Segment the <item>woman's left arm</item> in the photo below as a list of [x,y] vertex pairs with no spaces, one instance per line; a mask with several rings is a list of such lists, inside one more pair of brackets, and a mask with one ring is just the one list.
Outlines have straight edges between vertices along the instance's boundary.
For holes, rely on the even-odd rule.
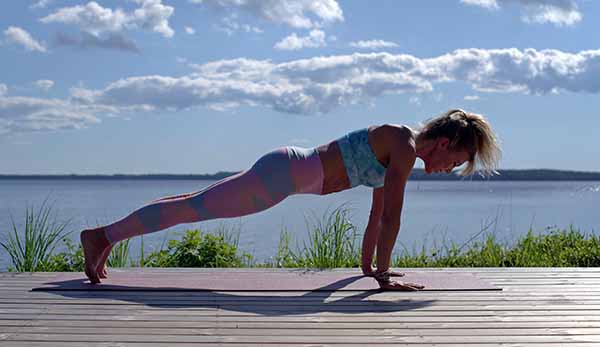
[[372,275],[373,270],[371,266],[381,226],[381,219],[383,211],[383,197],[384,187],[382,187],[373,189],[373,200],[368,223],[364,234],[362,246],[361,261],[362,265],[361,266],[363,274],[368,275]]

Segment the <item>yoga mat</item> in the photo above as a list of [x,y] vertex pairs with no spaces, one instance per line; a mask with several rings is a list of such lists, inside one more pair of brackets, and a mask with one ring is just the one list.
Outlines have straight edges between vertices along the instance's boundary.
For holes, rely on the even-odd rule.
[[[351,272],[311,271],[268,272],[254,271],[243,272],[222,270],[207,272],[184,272],[174,273],[111,271],[108,279],[102,279],[102,283],[92,285],[83,273],[61,273],[51,280],[32,290],[62,290],[87,291],[91,290],[146,291],[329,291],[350,290],[354,291],[373,290],[381,290],[374,278]],[[391,277],[396,281],[417,283],[425,286],[424,291],[502,290],[470,273],[444,272],[407,272],[405,277]]]

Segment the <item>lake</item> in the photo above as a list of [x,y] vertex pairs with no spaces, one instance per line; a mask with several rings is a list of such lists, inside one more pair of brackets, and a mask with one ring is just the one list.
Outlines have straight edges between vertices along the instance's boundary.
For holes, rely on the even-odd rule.
[[[568,228],[570,224],[586,233],[595,232],[600,224],[600,182],[589,181],[409,181],[405,195],[401,229],[394,252],[420,250],[422,246],[429,247],[452,241],[460,245],[484,230],[495,234],[497,240],[511,244],[531,228],[537,233],[553,227]],[[0,239],[5,240],[8,233],[12,233],[11,214],[18,231],[24,232],[26,207],[34,207],[37,212],[46,196],[53,209],[52,215],[60,222],[70,219],[67,231],[112,223],[152,200],[162,197],[196,191],[215,182],[207,180],[54,180],[49,179],[29,180],[0,180]],[[345,203],[351,210],[349,218],[361,235],[367,223],[373,189],[360,186],[353,189],[323,196],[311,195],[294,195],[268,210],[238,218],[213,220],[190,224],[183,224],[144,236],[146,253],[158,249],[166,239],[179,238],[183,230],[196,228],[208,231],[223,227],[240,231],[239,248],[254,255],[256,261],[261,262],[276,254],[281,230],[285,229],[296,237],[291,245],[294,250],[297,241],[300,247],[307,238],[307,222],[314,226],[315,218]],[[0,270],[5,271],[10,262],[8,254],[0,247]],[[132,256],[138,258],[141,237],[132,239]],[[73,240],[79,240],[77,231],[71,235]],[[61,245],[59,251],[66,248]]]

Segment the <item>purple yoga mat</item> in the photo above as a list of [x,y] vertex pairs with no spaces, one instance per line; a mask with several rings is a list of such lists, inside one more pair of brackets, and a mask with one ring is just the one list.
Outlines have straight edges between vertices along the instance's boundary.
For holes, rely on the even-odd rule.
[[[182,272],[143,272],[111,271],[108,279],[103,279],[101,284],[91,285],[83,273],[62,273],[33,290],[76,290],[80,291],[97,290],[166,291],[300,291],[379,290],[377,282],[372,278],[364,276],[357,272],[315,271],[247,271],[229,271],[225,269],[221,271],[201,272],[186,271]],[[425,290],[433,291],[484,290],[502,290],[470,273],[444,272],[406,272],[406,277],[392,277],[394,280],[421,284],[425,286]]]

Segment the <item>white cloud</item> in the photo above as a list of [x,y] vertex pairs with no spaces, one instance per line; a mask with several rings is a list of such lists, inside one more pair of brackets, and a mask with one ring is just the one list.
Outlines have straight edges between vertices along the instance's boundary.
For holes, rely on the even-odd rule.
[[325,34],[323,31],[315,29],[310,32],[308,36],[303,37],[299,37],[294,33],[275,44],[274,48],[281,50],[297,50],[309,47],[313,48],[326,46],[325,39]]
[[53,87],[54,83],[52,80],[38,80],[34,82],[34,85],[38,88],[44,91],[48,91],[49,89]]
[[5,84],[1,84],[0,82],[0,96],[1,96],[5,95],[8,89],[8,88]]
[[30,5],[30,9],[46,8],[52,1],[53,0],[39,0],[37,3]]
[[74,105],[67,101],[56,99],[43,99],[27,97],[12,97],[0,96],[0,132],[9,133],[15,133],[35,131],[43,131],[63,129],[80,129],[85,127],[90,124],[98,123],[99,119],[93,115],[95,108],[98,112],[100,108],[95,106],[85,106]]
[[97,48],[117,50],[139,53],[140,51],[135,42],[118,33],[110,33],[103,37],[98,37],[86,32],[80,32],[80,36],[72,36],[68,34],[59,32],[55,35],[54,44],[58,46],[69,46],[81,49],[88,49]]
[[165,37],[172,37],[174,34],[174,30],[169,27],[168,19],[174,12],[174,8],[170,6],[166,6],[161,3],[161,0],[134,0],[136,3],[141,4],[140,8],[136,9],[131,17],[131,22],[143,28],[148,29],[161,34]]
[[409,103],[414,104],[418,106],[421,106],[421,101],[419,97],[415,96],[409,98]]
[[575,0],[461,0],[462,4],[477,6],[489,9],[498,9],[506,5],[513,3],[517,3],[523,6],[523,10],[522,20],[527,23],[551,23],[558,26],[571,25],[582,21],[582,15],[579,11]]
[[78,26],[84,31],[97,35],[103,32],[117,32],[123,30],[128,21],[128,15],[121,9],[113,10],[109,8],[104,8],[95,2],[89,2],[86,6],[79,5],[71,7],[62,8],[55,12],[39,20],[44,23],[59,23],[70,24]]
[[468,95],[464,97],[464,100],[469,101],[475,101],[480,99],[480,97],[476,95]]
[[395,43],[387,41],[381,40],[366,40],[368,41],[363,41],[351,42],[350,45],[351,47],[363,49],[374,49],[383,48],[395,47],[399,46]]
[[142,112],[149,111],[149,109],[141,106],[114,106],[95,104],[83,104],[75,101],[71,98],[66,100],[0,95],[0,133],[16,133],[50,131],[59,130],[82,129],[94,124],[101,122],[100,117],[125,117],[129,114],[135,114]]
[[185,32],[188,34],[192,35],[195,34],[196,30],[191,27],[186,26],[185,28]]
[[96,90],[80,87],[71,89],[71,98],[64,100],[0,96],[0,131],[20,131],[83,127],[108,114],[123,117],[129,113],[174,111],[202,107],[223,110],[245,106],[264,107],[285,113],[304,114],[327,113],[339,107],[359,103],[370,104],[383,95],[393,93],[411,93],[414,101],[423,99],[417,93],[425,93],[435,101],[444,96],[434,90],[434,86],[458,81],[469,84],[478,93],[489,92],[541,94],[568,92],[600,93],[600,49],[570,53],[555,50],[473,49],[456,50],[433,58],[420,58],[405,54],[374,53],[319,57],[277,63],[267,60],[238,59],[215,61],[200,65],[189,64],[194,72],[188,75],[175,77],[155,75],[122,78]]
[[222,109],[241,105],[262,106],[289,113],[327,113],[340,106],[371,101],[382,94],[410,92],[415,93],[432,91],[434,84],[461,81],[471,84],[474,90],[482,92],[514,92],[540,94],[564,91],[596,93],[600,92],[600,50],[567,53],[555,50],[479,49],[461,49],[434,58],[422,59],[406,54],[373,53],[310,58],[277,64],[267,61],[241,59],[227,60],[192,66],[198,72],[182,77],[173,77],[152,75],[126,78],[112,83],[102,90],[77,89],[73,99],[83,103],[119,106],[141,106],[162,110],[177,110],[201,106],[212,107],[216,105]]
[[46,52],[46,48],[44,44],[34,39],[27,31],[23,29],[18,27],[11,26],[3,32],[8,41],[18,44],[24,47],[28,51],[33,51]]
[[71,24],[79,27],[81,30],[97,36],[105,32],[110,32],[114,33],[123,31],[130,28],[144,28],[161,34],[165,37],[172,37],[174,33],[173,29],[169,27],[168,19],[174,13],[174,7],[162,5],[161,0],[132,0],[142,6],[129,13],[125,12],[119,8],[113,11],[112,9],[103,7],[94,1],[90,2],[84,6],[80,5],[63,8],[39,20],[44,23],[58,23]]
[[563,7],[551,5],[544,5],[542,4],[527,6],[526,11],[522,18],[526,23],[551,23],[560,26],[564,25],[569,26],[574,25],[582,20],[582,14],[578,11],[575,2],[571,4],[575,7]]
[[249,33],[263,33],[263,30],[257,27],[251,26],[247,24],[242,24],[238,23],[238,15],[234,13],[232,15],[226,16],[222,19],[222,25],[217,26],[217,29],[225,32],[230,36],[236,32],[243,31]]
[[497,9],[499,8],[498,4],[496,0],[461,0],[461,3],[463,3],[467,5],[470,5],[482,7],[489,9]]
[[323,26],[325,24],[344,20],[342,11],[337,1],[333,0],[210,0],[206,1],[200,0],[189,0],[190,3],[200,4],[205,5],[220,11],[228,11],[238,10],[249,15],[271,22],[285,24],[295,28],[301,28],[306,29]]

